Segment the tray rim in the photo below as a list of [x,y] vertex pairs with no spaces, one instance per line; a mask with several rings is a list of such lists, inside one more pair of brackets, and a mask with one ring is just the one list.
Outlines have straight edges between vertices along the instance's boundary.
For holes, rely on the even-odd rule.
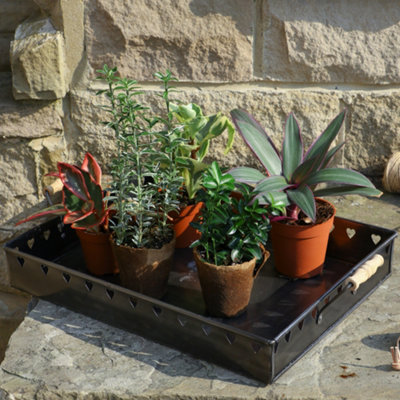
[[[41,226],[54,223],[60,217],[56,217],[49,220],[26,231],[20,235],[6,242],[3,246],[5,252],[17,256],[22,256],[41,264],[46,264],[59,271],[75,275],[85,280],[90,280],[106,288],[124,293],[124,294],[168,309],[172,311],[231,332],[246,337],[251,340],[260,342],[265,345],[273,345],[291,329],[291,324],[272,339],[265,338],[256,334],[250,333],[235,327],[227,325],[217,319],[210,317],[201,315],[189,310],[132,290],[89,274],[64,266],[53,261],[49,261],[25,252],[23,252],[18,249],[11,247],[13,242],[27,236],[34,234],[35,230],[39,230]],[[374,254],[389,244],[398,236],[398,233],[394,230],[353,220],[352,219],[335,216],[334,224],[337,219],[359,224],[369,228],[385,232],[390,235],[387,239],[377,244]],[[369,253],[347,271],[343,279],[349,276],[371,257],[371,253]],[[316,306],[312,304],[299,315],[296,320],[304,318]],[[320,300],[322,300],[335,290],[336,286],[334,285],[321,296]],[[390,254],[390,265],[389,275],[390,277],[391,267],[392,254]],[[393,245],[390,251],[393,252]]]

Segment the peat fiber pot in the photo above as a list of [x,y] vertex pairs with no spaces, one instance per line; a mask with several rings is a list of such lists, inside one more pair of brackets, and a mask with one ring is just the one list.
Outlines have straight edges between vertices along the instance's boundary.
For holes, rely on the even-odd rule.
[[198,252],[197,248],[193,248],[193,253],[197,268],[203,296],[209,315],[217,317],[233,317],[239,314],[245,310],[249,303],[254,281],[259,272],[265,264],[270,254],[264,249],[264,254],[262,262],[256,267],[256,258],[241,264],[226,266],[218,266],[207,262],[203,260]]
[[200,211],[203,206],[203,202],[200,202],[193,205],[189,205],[183,208],[180,212],[178,216],[173,218],[173,225],[175,233],[176,239],[175,248],[187,248],[196,240],[200,237],[200,233],[190,225],[191,222],[195,222],[200,216]]
[[99,276],[109,274],[115,274],[119,272],[112,250],[109,239],[110,237],[110,233],[91,233],[77,228],[76,232],[80,242],[86,266],[90,273]]
[[324,204],[331,207],[332,216],[323,222],[310,225],[289,225],[279,221],[272,221],[271,237],[275,266],[276,270],[281,274],[293,278],[309,278],[321,274],[325,259],[330,231],[331,231],[336,211],[335,207],[327,201],[322,199],[317,199],[317,219],[318,215],[319,204]]
[[122,286],[146,295],[156,298],[160,298],[164,295],[166,291],[169,274],[172,264],[175,247],[175,236],[171,241],[159,249],[143,248],[134,248],[122,245],[116,245],[111,238],[112,247],[120,272],[120,278]]

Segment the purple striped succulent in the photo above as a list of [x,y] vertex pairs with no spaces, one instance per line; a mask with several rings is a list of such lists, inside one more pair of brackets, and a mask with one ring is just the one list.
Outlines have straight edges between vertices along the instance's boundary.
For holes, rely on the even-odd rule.
[[[374,187],[371,181],[360,173],[349,169],[329,167],[331,161],[344,144],[342,143],[330,148],[334,140],[337,136],[345,118],[345,111],[340,112],[330,123],[324,131],[314,142],[306,152],[304,152],[300,128],[292,112],[288,117],[284,129],[283,151],[279,152],[266,132],[250,114],[240,109],[235,109],[230,112],[234,123],[246,143],[265,169],[266,175],[256,169],[247,167],[237,167],[228,172],[238,181],[253,185],[257,197],[261,203],[282,203],[286,208],[286,217],[296,219],[300,210],[314,221],[316,217],[316,208],[315,197],[330,195],[358,194],[370,196],[378,196],[382,193]],[[325,188],[317,188],[320,183],[326,184]]]

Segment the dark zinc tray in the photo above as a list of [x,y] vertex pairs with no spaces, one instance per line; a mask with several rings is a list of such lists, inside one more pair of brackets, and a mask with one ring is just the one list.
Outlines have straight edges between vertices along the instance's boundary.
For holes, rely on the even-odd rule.
[[[323,275],[307,280],[288,280],[277,275],[270,260],[256,279],[251,300],[247,311],[239,317],[228,319],[207,317],[190,249],[177,250],[174,268],[170,276],[168,292],[162,300],[153,299],[119,286],[117,278],[101,279],[91,276],[85,268],[78,240],[74,231],[60,223],[59,219],[52,220],[29,231],[5,245],[10,270],[11,284],[36,296],[154,340],[207,360],[254,377],[268,384],[278,377],[368,296],[383,281],[390,275],[393,243],[397,234],[393,231],[336,217],[330,239]],[[354,295],[344,282],[358,268],[376,254],[383,255],[384,263],[370,279],[361,285]]]

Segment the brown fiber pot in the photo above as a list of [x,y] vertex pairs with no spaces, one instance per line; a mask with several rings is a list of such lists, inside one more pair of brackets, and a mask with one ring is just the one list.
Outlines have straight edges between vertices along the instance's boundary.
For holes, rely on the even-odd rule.
[[78,229],[75,230],[80,241],[83,254],[86,266],[90,273],[99,276],[109,274],[115,274],[119,272],[117,265],[115,261],[109,239],[111,234],[107,233],[93,233]]
[[190,225],[191,222],[195,222],[200,216],[200,211],[203,206],[203,202],[200,202],[193,205],[188,205],[182,209],[177,217],[173,217],[173,226],[176,238],[175,248],[187,248],[196,240],[200,237],[200,233]]
[[218,266],[205,262],[200,256],[196,248],[194,248],[193,253],[197,268],[203,296],[209,315],[217,317],[232,317],[237,315],[244,311],[249,303],[254,281],[259,272],[265,264],[270,254],[264,249],[264,256],[261,264],[255,272],[256,263],[256,259],[236,265],[226,266]]
[[137,248],[121,245],[117,245],[111,240],[113,252],[120,270],[120,278],[122,286],[146,295],[156,298],[160,298],[164,295],[166,291],[169,274],[172,264],[175,247],[175,236],[171,241],[159,249]]
[[281,274],[293,278],[309,278],[321,274],[325,259],[329,236],[333,223],[336,210],[332,204],[322,199],[318,199],[317,201],[330,204],[333,210],[333,214],[330,219],[320,224],[305,226],[287,225],[277,221],[272,221],[271,237],[274,260],[276,270]]

